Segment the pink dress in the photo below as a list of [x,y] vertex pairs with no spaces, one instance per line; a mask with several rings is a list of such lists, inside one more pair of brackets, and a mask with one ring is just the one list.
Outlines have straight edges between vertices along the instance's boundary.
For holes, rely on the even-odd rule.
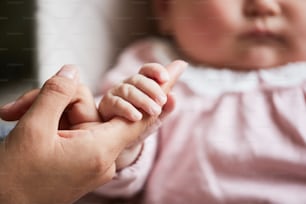
[[[286,203],[291,204],[306,203],[306,63],[299,62],[286,65],[271,69],[243,72],[190,65],[174,88],[177,99],[177,105],[175,110],[157,131],[156,135],[151,136],[145,141],[143,151],[135,164],[119,172],[112,182],[99,188],[97,192],[104,195],[113,196],[129,197],[143,189],[145,193],[142,203],[150,204],[251,203]],[[158,62],[165,65],[178,57],[170,43],[156,39],[147,39],[133,45],[124,52],[119,61],[118,65],[107,75],[103,88],[105,90],[115,83],[137,72],[141,65],[148,62]]]

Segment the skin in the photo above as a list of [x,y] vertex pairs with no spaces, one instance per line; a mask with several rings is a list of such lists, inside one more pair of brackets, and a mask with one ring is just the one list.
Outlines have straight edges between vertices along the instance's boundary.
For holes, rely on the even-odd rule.
[[[142,138],[138,137],[148,130],[161,116],[170,110],[166,107],[171,107],[171,100],[166,103],[161,114],[153,117],[145,115],[137,122],[133,123],[118,117],[114,117],[108,121],[102,121],[89,90],[77,82],[78,76],[76,69],[72,66],[64,66],[59,73],[48,80],[40,90],[35,90],[25,94],[14,102],[0,108],[0,117],[4,120],[18,120],[16,127],[11,131],[4,143],[0,143],[0,203],[12,204],[16,203],[31,204],[39,203],[50,204],[65,204],[72,203],[80,197],[111,180],[119,166],[128,165],[133,155],[134,149]],[[175,62],[166,67],[169,74],[169,80],[161,86],[163,90],[167,94],[184,68],[184,62]]]
[[[119,153],[122,144],[116,144],[107,139],[109,134],[116,134],[106,124],[99,126],[92,126],[101,120],[95,106],[94,101],[89,91],[78,83],[77,71],[71,66],[64,66],[58,74],[47,81],[42,89],[32,91],[19,98],[15,103],[8,104],[0,109],[0,117],[5,120],[19,120],[16,126],[10,133],[4,143],[0,143],[0,158],[1,162],[0,171],[0,203],[27,203],[61,203],[71,203],[91,189],[112,179],[115,172],[115,158]],[[82,124],[83,128],[76,130],[70,130]],[[82,156],[76,156],[82,148]],[[99,144],[106,148],[98,148]],[[114,150],[109,152],[108,147]],[[98,133],[102,131],[105,135]]]
[[190,61],[201,64],[219,68],[228,68],[245,70],[252,69],[270,68],[291,62],[302,61],[306,60],[306,1],[298,0],[227,0],[225,3],[224,0],[154,0],[155,12],[157,16],[160,29],[163,33],[172,37],[181,53],[181,55]]
[[[142,142],[151,132],[155,130],[159,123],[172,112],[175,106],[175,98],[169,91],[169,87],[167,88],[169,81],[174,75],[178,76],[179,75],[174,73],[178,71],[181,73],[183,69],[188,65],[182,61],[176,61],[166,67],[156,63],[152,63],[143,65],[140,70],[139,73],[126,79],[126,80],[110,89],[104,96],[99,106],[99,112],[103,121],[108,121],[116,117],[120,117],[132,122],[144,120],[149,116],[154,118],[158,117],[158,119],[153,121],[144,132],[140,135],[140,139],[132,144],[122,151],[117,160],[117,169],[122,169],[132,164],[137,158],[141,150]],[[181,67],[181,69],[171,69],[176,67]]]
[[152,116],[155,116],[160,114],[164,105],[167,101],[167,95],[163,91],[161,85],[169,80],[169,76],[166,68],[161,65],[153,63],[143,65],[138,74],[130,77],[121,83],[115,86],[111,89],[104,95],[99,107],[101,115],[103,120],[107,121],[111,119],[116,116],[124,117],[129,120],[133,121],[137,121],[142,119],[143,115],[140,110],[141,110]]
[[[306,60],[306,1],[300,0],[228,0],[225,4],[224,0],[154,0],[154,6],[159,22],[160,30],[165,34],[171,36],[174,40],[182,57],[198,64],[207,65],[218,68],[227,68],[243,70],[269,68],[293,62]],[[103,99],[99,107],[99,111],[104,122],[118,120],[117,115],[131,121],[146,121],[146,128],[151,127],[161,113],[170,113],[174,106],[174,99],[172,95],[162,93],[164,83],[168,82],[165,76],[165,68],[154,63],[143,67],[138,74],[129,78],[109,91]],[[127,141],[117,160],[117,169],[123,168],[133,163],[140,150],[142,138]],[[130,136],[134,134],[133,129],[128,129]],[[146,130],[134,132],[139,135]]]

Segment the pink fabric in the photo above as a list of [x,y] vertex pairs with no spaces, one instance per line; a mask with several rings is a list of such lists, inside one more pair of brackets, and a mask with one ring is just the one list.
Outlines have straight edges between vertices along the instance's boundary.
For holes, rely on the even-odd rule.
[[[136,164],[119,172],[117,177],[110,183],[97,190],[100,194],[115,196],[129,196],[144,188],[145,193],[144,204],[229,203],[306,203],[306,108],[305,104],[306,94],[306,80],[291,86],[271,86],[268,81],[261,80],[257,87],[247,91],[226,92],[216,95],[200,94],[191,88],[186,81],[179,81],[174,88],[177,98],[177,105],[175,111],[164,123],[158,131],[158,135],[145,142],[145,148]],[[105,88],[137,72],[142,63],[158,61],[151,52],[155,40],[147,40],[129,48],[122,56],[118,65],[108,76]],[[158,145],[154,145],[158,139]]]

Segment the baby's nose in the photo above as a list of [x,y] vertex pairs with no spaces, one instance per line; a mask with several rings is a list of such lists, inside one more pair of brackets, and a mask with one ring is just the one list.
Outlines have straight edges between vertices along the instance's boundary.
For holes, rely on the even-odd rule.
[[280,14],[281,12],[281,7],[278,1],[279,0],[245,0],[244,3],[244,14],[249,17],[263,17],[276,16]]

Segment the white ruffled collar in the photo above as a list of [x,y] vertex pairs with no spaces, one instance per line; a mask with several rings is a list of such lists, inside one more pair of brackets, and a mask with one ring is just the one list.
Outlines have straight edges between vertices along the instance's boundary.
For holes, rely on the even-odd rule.
[[[189,65],[186,71],[181,75],[180,81],[184,83],[192,90],[200,94],[208,94],[217,95],[226,92],[240,92],[254,89],[263,84],[273,87],[287,87],[296,85],[306,80],[306,62],[295,62],[269,69],[263,69],[247,71],[237,71],[230,69],[218,69],[210,67]],[[153,44],[153,55],[156,59],[156,60],[162,64],[168,64],[172,61],[179,58],[173,47],[168,43],[162,40],[156,40]]]

